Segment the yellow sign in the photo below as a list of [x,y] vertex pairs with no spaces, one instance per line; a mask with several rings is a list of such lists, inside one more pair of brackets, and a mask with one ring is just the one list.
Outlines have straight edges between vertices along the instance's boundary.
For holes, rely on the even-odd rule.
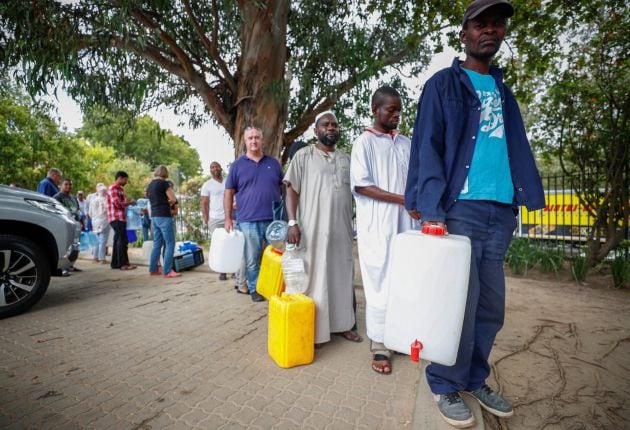
[[593,219],[590,215],[586,206],[582,205],[579,200],[577,195],[571,192],[546,192],[545,197],[546,206],[542,210],[528,211],[525,207],[521,207],[521,219],[522,224],[527,230],[527,234],[536,237],[549,235],[558,236],[587,236],[590,227],[593,225]]

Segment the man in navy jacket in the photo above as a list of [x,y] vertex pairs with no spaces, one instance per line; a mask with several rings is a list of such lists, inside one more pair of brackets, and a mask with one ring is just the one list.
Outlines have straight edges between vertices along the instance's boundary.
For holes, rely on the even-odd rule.
[[462,428],[474,425],[474,417],[460,396],[463,391],[471,393],[485,409],[500,417],[510,417],[513,413],[512,405],[485,383],[490,371],[488,359],[495,338],[503,323],[505,307],[505,282],[503,270],[503,260],[515,229],[518,206],[525,205],[530,211],[544,207],[544,195],[541,182],[526,135],[521,115],[515,97],[503,82],[501,70],[490,66],[492,57],[497,53],[506,33],[507,20],[515,12],[510,3],[504,0],[474,0],[464,14],[460,39],[465,46],[466,58],[462,63],[456,58],[451,67],[438,72],[425,85],[419,104],[413,134],[405,201],[405,207],[414,218],[421,219],[422,223],[442,226],[451,233],[469,237],[472,245],[472,258],[466,311],[457,360],[454,366],[432,364],[427,367],[426,376],[442,416],[449,424]]

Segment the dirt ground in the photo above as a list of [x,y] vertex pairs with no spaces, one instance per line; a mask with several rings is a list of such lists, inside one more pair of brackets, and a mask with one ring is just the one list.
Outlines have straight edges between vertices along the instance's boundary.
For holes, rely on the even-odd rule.
[[486,427],[493,429],[630,429],[630,289],[614,290],[608,286],[613,284],[609,275],[591,275],[584,284],[578,285],[564,272],[558,275],[531,272],[525,277],[507,276],[506,322],[497,339],[491,358],[493,371],[489,383],[500,390],[515,405],[515,416],[507,420],[501,420],[485,414]]

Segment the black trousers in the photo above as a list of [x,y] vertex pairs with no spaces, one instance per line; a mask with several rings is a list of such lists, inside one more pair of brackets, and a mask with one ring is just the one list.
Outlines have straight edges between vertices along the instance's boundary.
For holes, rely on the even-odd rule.
[[112,256],[111,261],[111,268],[118,269],[129,264],[128,253],[127,255],[128,242],[126,230],[126,222],[117,220],[110,223],[110,224],[114,232]]

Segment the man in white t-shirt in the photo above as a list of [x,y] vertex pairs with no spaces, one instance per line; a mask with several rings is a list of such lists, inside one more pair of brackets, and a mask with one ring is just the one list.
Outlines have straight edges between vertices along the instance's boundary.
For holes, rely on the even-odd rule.
[[[211,178],[202,185],[200,203],[204,224],[208,226],[209,237],[211,237],[215,229],[223,226],[225,219],[225,214],[223,205],[224,197],[225,185],[222,173],[222,166],[214,160],[210,165]],[[227,280],[226,274],[220,274],[220,280]]]

